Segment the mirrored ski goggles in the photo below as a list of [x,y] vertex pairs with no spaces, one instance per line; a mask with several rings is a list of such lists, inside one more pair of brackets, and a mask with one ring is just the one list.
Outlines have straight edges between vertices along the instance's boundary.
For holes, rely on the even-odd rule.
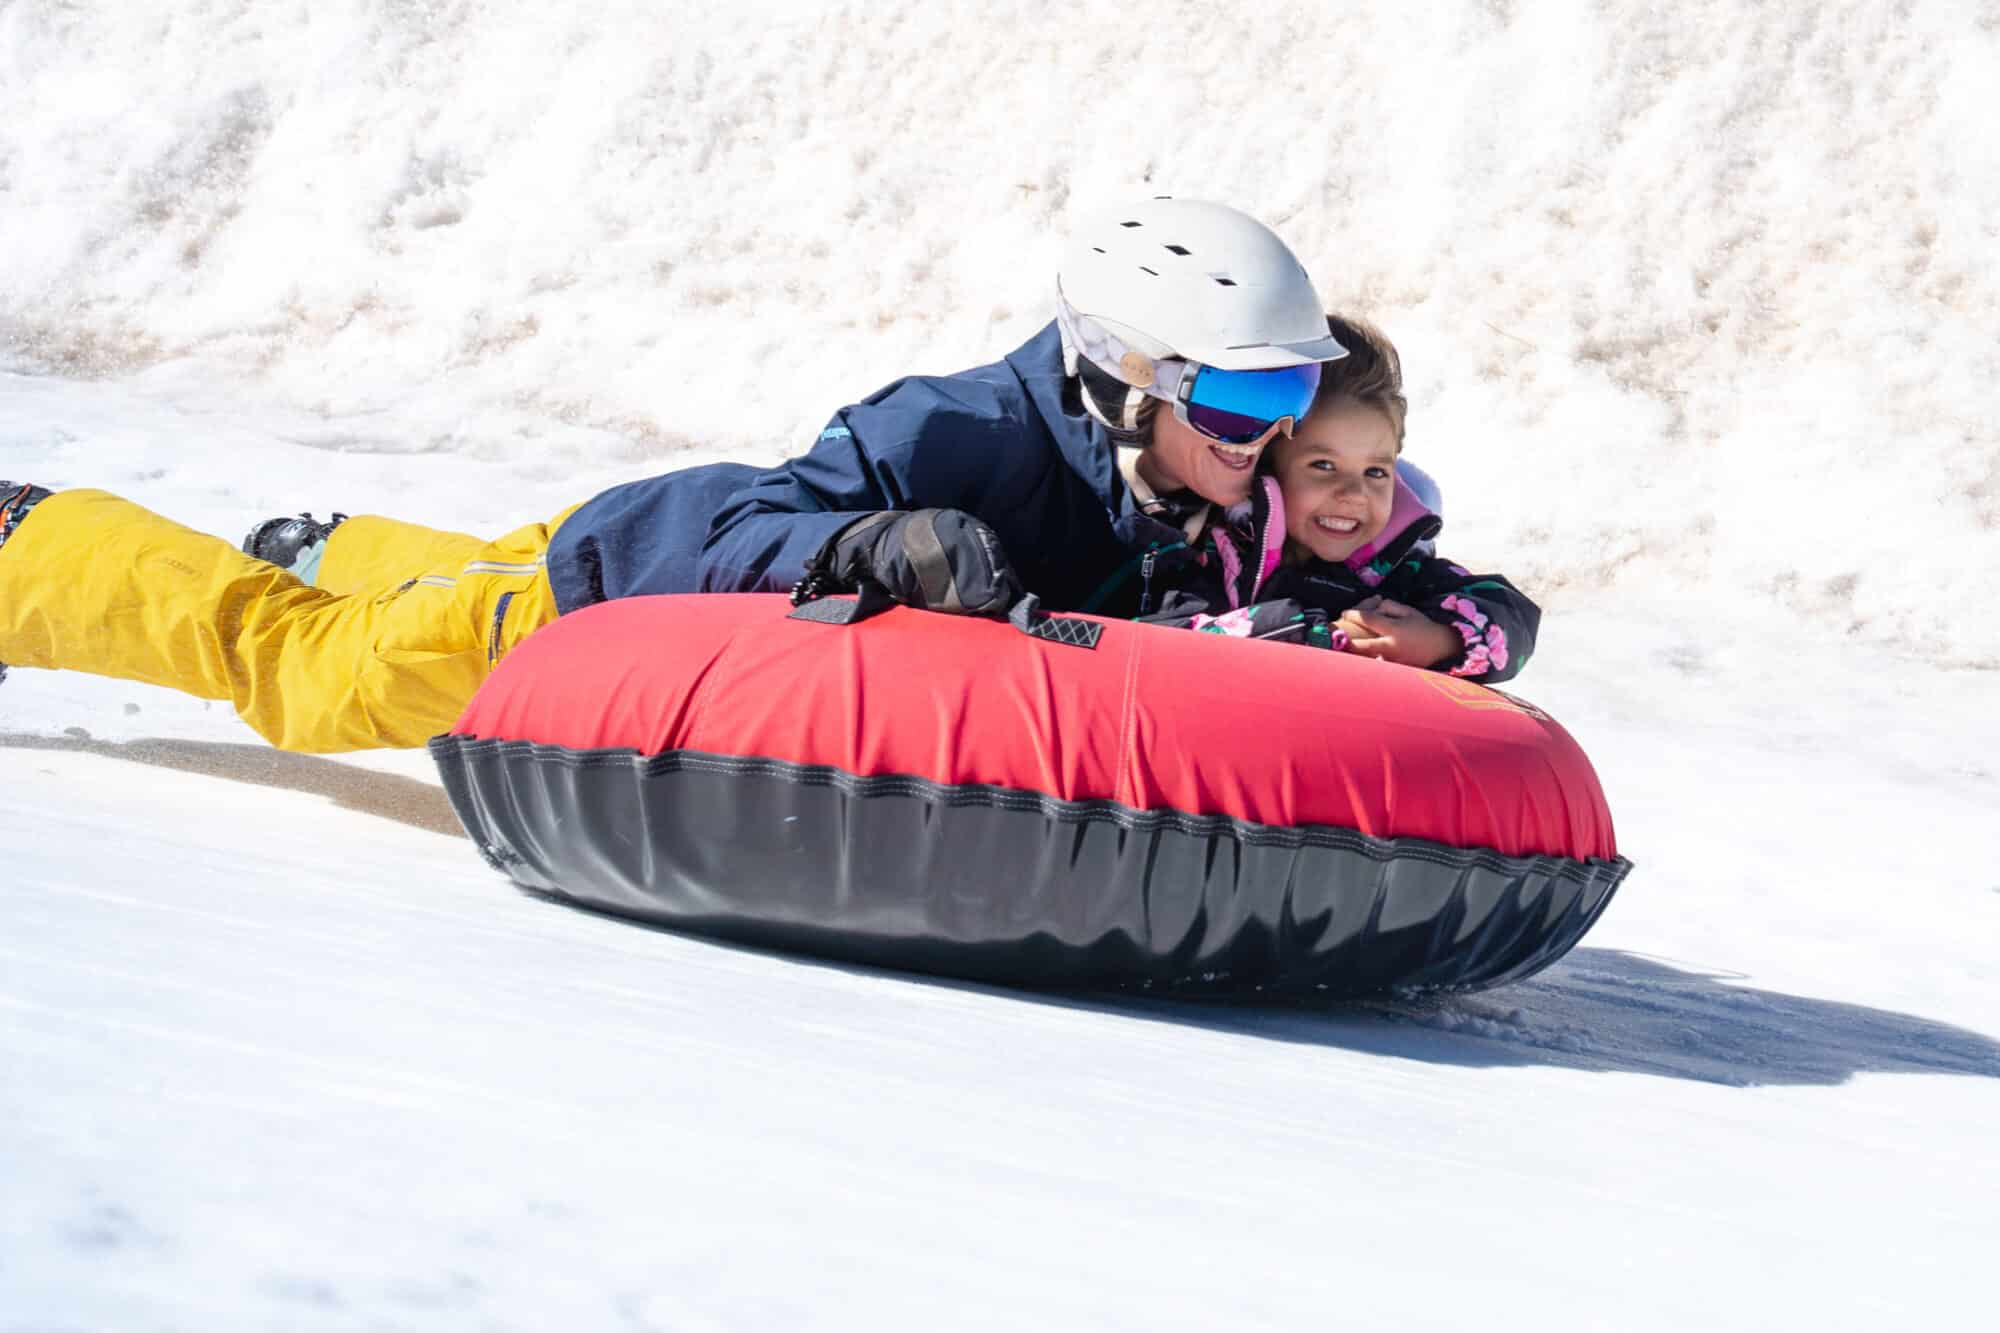
[[1310,408],[1321,377],[1321,365],[1311,364],[1262,370],[1235,371],[1206,366],[1188,366],[1192,373],[1183,373],[1173,399],[1176,417],[1200,433],[1222,443],[1251,443],[1280,425],[1289,436],[1296,423]]
[[1239,444],[1253,442],[1280,425],[1288,434],[1310,407],[1321,378],[1321,364],[1313,363],[1272,369],[1227,370],[1174,358],[1156,360],[1132,347],[1096,321],[1075,311],[1059,293],[1056,314],[1066,353],[1084,358],[1149,396],[1172,405],[1176,418],[1205,436],[1223,443]]

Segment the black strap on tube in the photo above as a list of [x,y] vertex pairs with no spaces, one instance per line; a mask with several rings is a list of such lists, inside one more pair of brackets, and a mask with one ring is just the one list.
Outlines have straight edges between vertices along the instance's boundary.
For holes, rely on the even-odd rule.
[[[793,589],[796,605],[787,618],[827,624],[853,625],[898,604],[878,583],[864,583],[855,597],[830,597],[813,590]],[[1104,626],[1094,621],[1039,612],[1039,597],[1031,593],[1022,597],[1008,613],[1007,621],[1024,634],[1049,642],[1088,649],[1097,648]]]

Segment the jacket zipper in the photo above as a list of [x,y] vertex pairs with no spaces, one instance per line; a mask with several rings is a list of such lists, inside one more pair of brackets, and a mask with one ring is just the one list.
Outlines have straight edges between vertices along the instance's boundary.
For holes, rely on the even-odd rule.
[[1116,590],[1128,581],[1136,569],[1147,583],[1142,585],[1142,600],[1139,614],[1146,614],[1151,600],[1149,583],[1160,552],[1182,549],[1185,543],[1156,544],[1141,555],[1128,559],[1099,586],[1076,610],[1085,614],[1098,613]]

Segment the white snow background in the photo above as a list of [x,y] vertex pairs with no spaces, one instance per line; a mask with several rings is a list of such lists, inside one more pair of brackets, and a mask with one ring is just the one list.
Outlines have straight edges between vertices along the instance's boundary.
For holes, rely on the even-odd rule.
[[718,456],[770,461],[803,449],[831,410],[897,376],[990,361],[1046,321],[1060,240],[1078,217],[1155,192],[1235,201],[1295,246],[1330,306],[1376,318],[1404,349],[1413,403],[1409,450],[1446,489],[1446,554],[1510,573],[1545,603],[1543,642],[1517,689],[1561,718],[1595,759],[1636,871],[1581,948],[1535,980],[1470,997],[1262,1006],[1023,994],[740,950],[565,910],[513,892],[461,837],[423,754],[299,757],[267,750],[225,708],[113,681],[16,670],[0,702],[0,1331],[237,1329],[1962,1328],[1992,1317],[2000,1208],[2000,457],[1999,12],[1989,3],[1575,3],[670,5],[547,0],[0,0],[0,477],[109,488],[232,540],[269,513],[371,509],[478,532],[506,530],[624,479]]

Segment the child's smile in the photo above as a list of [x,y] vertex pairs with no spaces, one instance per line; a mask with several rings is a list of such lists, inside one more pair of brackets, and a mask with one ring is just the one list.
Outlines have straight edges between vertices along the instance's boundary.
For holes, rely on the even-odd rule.
[[1287,538],[1315,558],[1340,563],[1382,534],[1393,506],[1397,444],[1393,424],[1383,412],[1348,400],[1317,409],[1300,423],[1292,440],[1274,442],[1274,471],[1283,494]]

